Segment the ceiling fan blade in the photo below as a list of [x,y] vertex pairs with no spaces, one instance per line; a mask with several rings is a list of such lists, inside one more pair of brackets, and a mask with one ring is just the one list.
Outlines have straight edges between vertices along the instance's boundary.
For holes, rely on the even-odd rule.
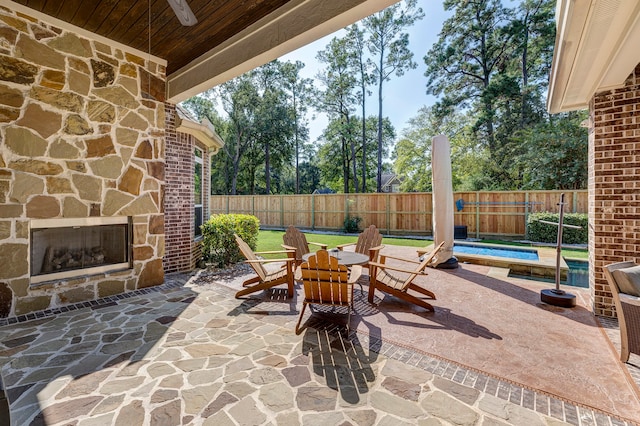
[[177,17],[183,26],[191,26],[195,25],[198,21],[186,1],[187,0],[167,0]]

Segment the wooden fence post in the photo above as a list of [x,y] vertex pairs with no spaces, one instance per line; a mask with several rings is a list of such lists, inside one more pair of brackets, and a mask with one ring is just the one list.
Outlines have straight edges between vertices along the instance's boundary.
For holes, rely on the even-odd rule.
[[528,232],[528,225],[529,205],[529,193],[527,190],[525,193],[525,213],[524,218],[525,234],[525,238],[527,238]]
[[387,193],[386,198],[386,219],[387,235],[390,235],[390,193]]
[[344,219],[343,224],[349,217],[349,206],[348,197],[348,193],[345,193],[345,202],[344,204],[345,208],[344,215]]
[[281,227],[284,227],[284,206],[283,195],[281,195],[280,198],[280,223]]
[[311,215],[312,213],[311,222],[311,229],[314,230],[315,230],[315,194],[311,194]]
[[479,192],[476,191],[476,239],[479,239],[480,229],[480,215],[479,208],[480,204],[479,197]]

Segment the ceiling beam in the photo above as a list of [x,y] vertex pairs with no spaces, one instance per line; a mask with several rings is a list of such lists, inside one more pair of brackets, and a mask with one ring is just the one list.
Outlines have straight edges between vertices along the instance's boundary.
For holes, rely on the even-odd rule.
[[399,0],[292,0],[276,11],[200,57],[185,67],[167,76],[167,98],[169,102],[178,103],[301,47],[383,9],[397,2]]

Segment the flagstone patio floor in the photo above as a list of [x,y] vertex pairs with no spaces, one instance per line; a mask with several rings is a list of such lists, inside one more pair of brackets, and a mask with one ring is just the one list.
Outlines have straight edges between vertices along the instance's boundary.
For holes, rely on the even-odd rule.
[[[307,327],[300,336],[293,332],[302,297],[287,299],[282,288],[239,301],[232,296],[248,272],[241,268],[232,273],[209,271],[169,275],[162,286],[0,321],[0,371],[13,425],[325,425],[561,425],[640,425],[640,407],[637,382],[640,378],[640,357],[634,356],[627,365],[617,360],[618,333],[616,320],[601,320],[603,327],[582,307],[580,312],[540,307],[531,291],[542,284],[509,279],[498,270],[477,265],[463,265],[456,271],[433,270],[424,282],[437,294],[436,313],[426,313],[376,292],[376,307],[366,302],[367,286],[356,290],[356,313],[347,334],[340,313],[321,310],[305,318]],[[484,292],[499,298],[512,319],[510,328],[522,330],[521,337],[493,321],[505,321]],[[582,347],[573,341],[583,332],[593,333]],[[550,376],[564,370],[567,379],[556,385]],[[547,342],[531,330],[542,327],[549,337]],[[560,369],[545,373],[542,367],[558,363]],[[578,365],[564,364],[559,358],[573,357]],[[549,321],[560,321],[560,328],[549,328]],[[520,363],[528,356],[535,369]],[[394,249],[407,256],[412,249]],[[582,300],[587,290],[575,289]],[[6,414],[0,414],[0,425],[7,422]],[[472,298],[474,294],[484,298],[484,304]],[[557,341],[565,340],[568,347],[558,347]],[[588,347],[588,354],[574,353]]]

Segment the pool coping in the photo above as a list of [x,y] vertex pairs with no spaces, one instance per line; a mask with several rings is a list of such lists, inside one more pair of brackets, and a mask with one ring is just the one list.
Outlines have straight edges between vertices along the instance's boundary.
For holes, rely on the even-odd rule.
[[[460,240],[455,240],[454,244],[453,253],[459,261],[487,266],[494,266],[508,269],[518,274],[523,274],[530,275],[534,277],[555,278],[557,249],[554,247],[539,247],[521,248],[521,250],[534,251],[538,253],[539,261],[482,255],[476,255],[457,252],[455,249],[455,244],[480,246],[490,248],[504,249],[504,245],[475,242],[468,242]],[[563,257],[560,257],[560,271],[562,280],[566,280],[569,268]],[[430,245],[423,251],[430,251],[434,245]]]

